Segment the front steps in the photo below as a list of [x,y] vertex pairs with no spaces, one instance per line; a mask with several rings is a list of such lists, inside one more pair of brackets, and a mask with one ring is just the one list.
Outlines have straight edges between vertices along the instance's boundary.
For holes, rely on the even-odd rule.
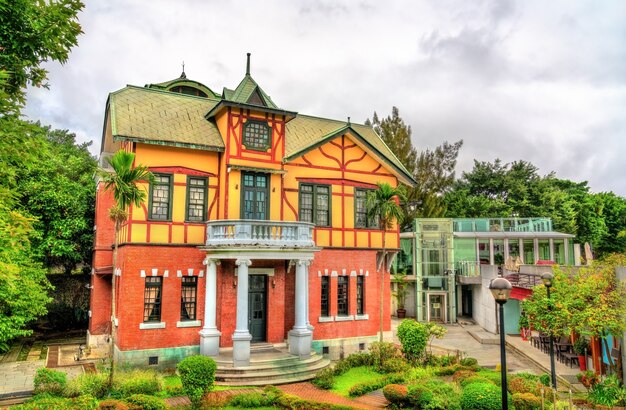
[[215,359],[217,366],[215,377],[216,384],[234,386],[256,386],[285,384],[309,380],[314,378],[316,373],[329,365],[331,361],[313,352],[310,358],[301,360],[296,356],[291,355],[286,351],[275,348],[273,345],[264,344],[262,345],[252,345],[250,360],[250,366],[234,368],[232,360],[232,352],[225,349],[221,351],[219,356]]

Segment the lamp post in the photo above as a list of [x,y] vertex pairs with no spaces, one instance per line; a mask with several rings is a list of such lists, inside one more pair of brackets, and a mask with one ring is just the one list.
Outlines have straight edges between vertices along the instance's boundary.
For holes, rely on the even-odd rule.
[[[552,386],[556,391],[557,387],[554,354],[554,342],[552,332],[550,332],[549,339],[550,358],[551,374],[551,380]],[[551,295],[550,293],[550,289],[553,283],[554,275],[550,272],[546,272],[541,275],[541,279],[543,283],[546,288],[548,301],[548,310],[552,312],[552,308],[550,302]]]
[[512,289],[512,285],[507,279],[500,277],[492,280],[489,286],[489,288],[499,306],[500,345],[501,363],[501,374],[502,410],[508,410],[507,389],[506,362],[505,340],[504,321],[504,310],[503,306],[507,302]]

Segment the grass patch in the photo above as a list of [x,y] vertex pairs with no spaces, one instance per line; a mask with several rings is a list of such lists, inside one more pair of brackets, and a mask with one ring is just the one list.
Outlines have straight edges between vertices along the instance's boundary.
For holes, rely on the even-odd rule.
[[17,357],[17,361],[26,361],[29,353],[33,344],[33,342],[27,342],[22,345],[22,347]]
[[373,367],[365,366],[352,368],[345,373],[339,376],[335,376],[335,387],[330,391],[345,397],[350,397],[349,394],[350,389],[356,384],[361,383],[375,381],[384,378],[385,376],[374,371]]

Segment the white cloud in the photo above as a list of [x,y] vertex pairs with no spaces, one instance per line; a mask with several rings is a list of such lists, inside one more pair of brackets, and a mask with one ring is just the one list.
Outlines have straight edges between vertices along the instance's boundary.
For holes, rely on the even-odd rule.
[[84,32],[67,65],[49,64],[51,90],[31,90],[26,112],[31,118],[76,132],[80,139],[94,140],[94,153],[99,150],[104,108],[108,93],[129,84],[141,85],[177,78],[184,59],[188,76],[220,92],[224,86],[234,88],[245,73],[245,52],[252,52],[252,75],[281,107],[304,113],[359,122],[376,112],[386,116],[394,104],[414,131],[414,144],[421,149],[462,138],[466,140],[459,159],[459,171],[470,169],[474,158],[483,161],[524,159],[537,165],[543,174],[556,170],[557,176],[577,181],[589,180],[593,191],[612,191],[626,196],[626,72],[626,3],[619,1],[511,1],[485,0],[469,2],[458,0],[428,1],[297,1],[279,0],[262,2],[176,1],[89,1],[80,17]]

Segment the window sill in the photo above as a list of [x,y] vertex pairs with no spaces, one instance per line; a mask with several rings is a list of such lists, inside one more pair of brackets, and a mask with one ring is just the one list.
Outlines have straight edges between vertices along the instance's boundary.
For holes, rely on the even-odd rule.
[[318,320],[319,323],[333,322],[334,320],[335,319],[331,316],[322,316],[324,317],[319,317]]
[[139,325],[139,329],[141,330],[160,329],[167,327],[166,326],[165,322],[146,322],[144,323],[140,323]]
[[335,316],[335,318],[334,318],[336,322],[347,321],[352,321],[354,320],[354,316],[353,315],[350,315],[346,316]]
[[369,316],[368,314],[364,314],[360,315],[359,314],[355,315],[355,320],[369,320]]
[[188,320],[186,321],[178,321],[176,325],[176,327],[180,328],[199,327],[201,326],[201,321],[199,320]]

